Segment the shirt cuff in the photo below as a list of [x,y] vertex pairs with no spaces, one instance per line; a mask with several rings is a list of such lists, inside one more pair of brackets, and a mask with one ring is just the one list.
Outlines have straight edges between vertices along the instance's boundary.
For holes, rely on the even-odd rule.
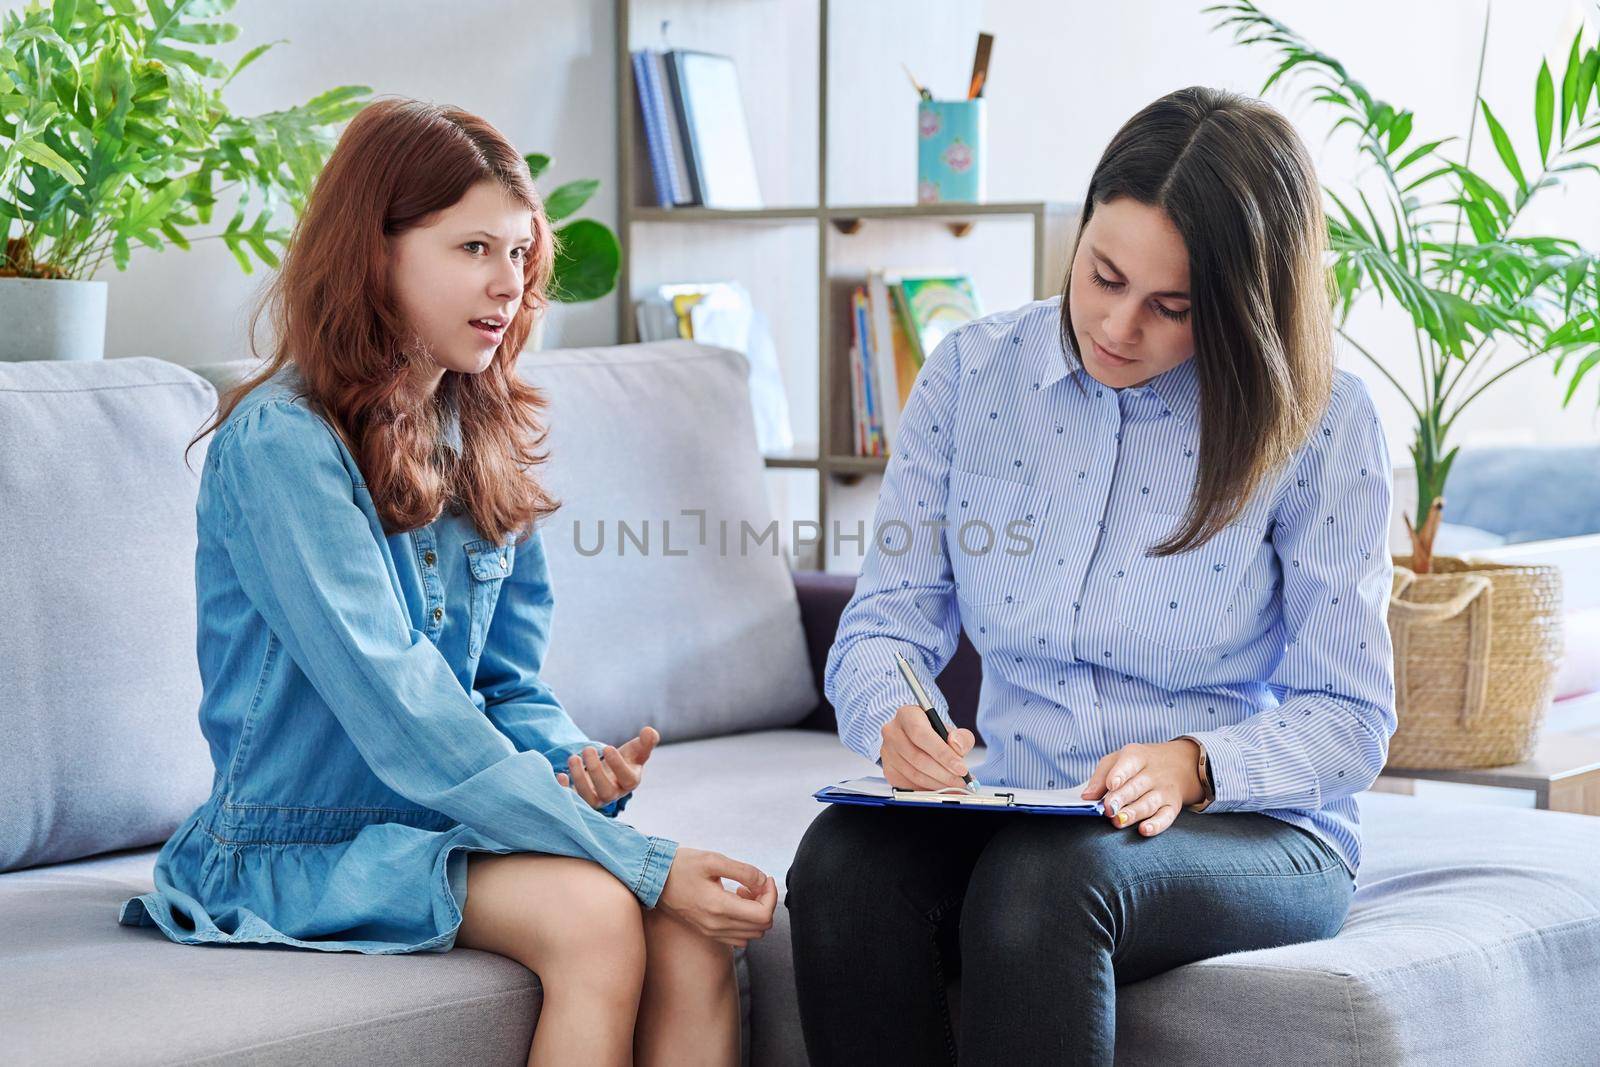
[[1242,750],[1234,740],[1221,731],[1213,730],[1182,735],[1201,745],[1205,750],[1215,796],[1210,802],[1188,806],[1191,811],[1212,813],[1233,810],[1246,810],[1250,796],[1249,780]]
[[847,748],[875,762],[880,758],[883,726],[894,718],[899,708],[917,703],[895,661],[896,650],[910,663],[934,707],[949,728],[953,728],[946,699],[923,664],[922,655],[914,645],[891,638],[871,637],[857,642],[848,650],[849,696],[850,713],[842,717],[841,740]]

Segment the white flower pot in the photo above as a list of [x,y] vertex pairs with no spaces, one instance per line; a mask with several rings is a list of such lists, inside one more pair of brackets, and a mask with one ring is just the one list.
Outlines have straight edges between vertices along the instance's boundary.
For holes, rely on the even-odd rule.
[[108,283],[101,281],[78,281],[0,278],[0,361],[55,360],[98,360],[104,358],[104,349]]

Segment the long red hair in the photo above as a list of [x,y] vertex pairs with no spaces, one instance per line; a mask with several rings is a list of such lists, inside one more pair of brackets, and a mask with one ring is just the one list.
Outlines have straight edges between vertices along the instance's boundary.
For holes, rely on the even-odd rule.
[[[222,424],[244,396],[287,364],[295,364],[307,395],[343,440],[363,474],[387,533],[416,529],[435,520],[445,506],[469,512],[481,536],[501,544],[507,534],[530,527],[559,506],[531,474],[542,462],[544,396],[516,376],[515,363],[538,315],[546,309],[555,252],[554,236],[525,162],[503,135],[485,120],[458,109],[399,97],[371,102],[352,118],[318,178],[291,236],[280,270],[250,318],[250,347],[257,356],[256,333],[262,313],[269,313],[276,337],[265,367],[222,394],[214,418],[189,442],[190,447]],[[493,180],[533,213],[531,246],[525,257],[523,298],[488,368],[475,375],[446,370],[431,401],[418,386],[432,361],[414,346],[392,296],[387,238],[428,221],[482,180]],[[460,419],[461,455],[439,447],[445,404],[454,404]]]

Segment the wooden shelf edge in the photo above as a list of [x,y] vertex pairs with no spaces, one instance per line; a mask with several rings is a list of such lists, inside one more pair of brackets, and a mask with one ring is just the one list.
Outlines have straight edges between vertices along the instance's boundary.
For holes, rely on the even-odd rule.
[[820,207],[812,205],[734,209],[683,207],[635,206],[623,213],[624,222],[774,222],[825,219],[842,228],[866,220],[929,220],[945,222],[967,222],[984,217],[1026,217],[1079,211],[1081,205],[1054,201],[1024,201],[1018,202],[912,204],[838,205]]

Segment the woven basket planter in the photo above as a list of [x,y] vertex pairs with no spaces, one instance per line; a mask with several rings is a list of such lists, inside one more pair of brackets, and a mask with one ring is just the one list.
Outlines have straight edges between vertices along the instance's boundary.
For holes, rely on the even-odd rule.
[[1554,681],[1563,653],[1562,586],[1557,567],[1470,563],[1455,557],[1433,557],[1431,574],[1414,574],[1410,556],[1395,556],[1393,585],[1388,617],[1394,648],[1398,728],[1390,743],[1388,765],[1398,768],[1431,769],[1486,767],[1517,763],[1531,756],[1553,695]]

